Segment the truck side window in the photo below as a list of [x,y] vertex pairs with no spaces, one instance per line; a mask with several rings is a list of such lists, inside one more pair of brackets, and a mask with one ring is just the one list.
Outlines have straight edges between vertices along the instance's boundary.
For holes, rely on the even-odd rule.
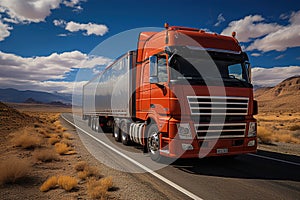
[[166,62],[166,58],[164,57],[159,57],[158,60],[158,78],[159,82],[167,82],[168,80],[167,66]]

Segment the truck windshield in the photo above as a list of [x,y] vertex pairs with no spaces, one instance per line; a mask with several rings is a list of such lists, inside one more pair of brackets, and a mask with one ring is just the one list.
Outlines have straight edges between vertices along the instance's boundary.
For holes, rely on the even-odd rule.
[[228,56],[224,57],[220,57],[211,55],[211,59],[207,58],[210,56],[188,57],[183,57],[178,55],[174,55],[170,62],[170,67],[172,68],[171,73],[171,80],[180,80],[185,79],[191,82],[202,82],[200,81],[219,79],[221,78],[225,85],[237,86],[246,87],[250,85],[245,64],[245,62],[240,59],[233,59]]

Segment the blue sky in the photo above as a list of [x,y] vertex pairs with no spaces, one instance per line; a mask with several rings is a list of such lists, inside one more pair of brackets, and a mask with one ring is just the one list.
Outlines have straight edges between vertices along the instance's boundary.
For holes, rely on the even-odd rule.
[[[268,0],[264,1],[233,1],[229,0],[225,1],[218,0],[210,1],[180,0],[166,1],[126,1],[114,0],[110,1],[90,0],[0,0],[0,88],[10,87],[20,89],[30,89],[48,91],[70,92],[72,86],[69,82],[73,80],[80,67],[83,74],[77,82],[83,83],[98,71],[100,66],[108,64],[115,55],[108,54],[92,59],[87,56],[98,44],[121,32],[142,27],[162,27],[165,22],[174,25],[193,27],[229,35],[233,30],[237,32],[237,37],[248,54],[253,67],[254,78],[255,84],[267,86],[273,85],[292,75],[300,75],[300,1],[279,0],[275,1]],[[119,45],[132,47],[133,39]],[[83,60],[89,60],[84,65],[80,65]]]

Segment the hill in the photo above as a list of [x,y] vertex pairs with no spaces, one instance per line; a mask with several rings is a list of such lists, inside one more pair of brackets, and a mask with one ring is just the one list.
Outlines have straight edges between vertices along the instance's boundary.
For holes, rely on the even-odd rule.
[[256,90],[255,91],[254,96],[257,101],[258,99],[259,107],[260,111],[264,112],[271,111],[294,112],[299,112],[300,110],[300,105],[299,107],[300,99],[300,76],[296,76],[287,79],[283,81],[274,87],[266,88],[260,88]]
[[67,104],[71,104],[72,102],[72,96],[73,95],[69,94],[51,93],[45,92],[26,90],[27,91],[22,91],[10,88],[6,89],[0,89],[0,101],[5,102],[21,103],[25,102],[29,99],[33,99],[37,102],[47,103],[54,102],[61,102]]
[[0,141],[2,141],[4,135],[21,127],[23,127],[34,122],[36,119],[23,113],[22,113],[11,107],[6,105],[6,104],[0,102]]

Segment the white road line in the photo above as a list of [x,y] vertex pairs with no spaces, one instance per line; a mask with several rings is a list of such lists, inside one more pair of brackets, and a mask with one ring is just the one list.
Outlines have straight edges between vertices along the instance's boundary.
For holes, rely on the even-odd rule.
[[76,125],[67,119],[62,115],[61,115],[64,120],[71,124],[78,129],[92,138],[103,145],[119,155],[131,162],[142,169],[151,174],[157,178],[171,186],[189,197],[196,200],[203,200],[203,199],[194,194],[171,181],[157,173],[153,171],[147,167],[136,161],[119,151],[108,145],[94,136],[89,133]]
[[249,153],[250,154],[246,154],[252,156],[266,159],[275,161],[285,163],[294,165],[299,166],[300,166],[300,163],[293,162],[279,159],[275,158],[273,158],[265,156],[255,154]]

